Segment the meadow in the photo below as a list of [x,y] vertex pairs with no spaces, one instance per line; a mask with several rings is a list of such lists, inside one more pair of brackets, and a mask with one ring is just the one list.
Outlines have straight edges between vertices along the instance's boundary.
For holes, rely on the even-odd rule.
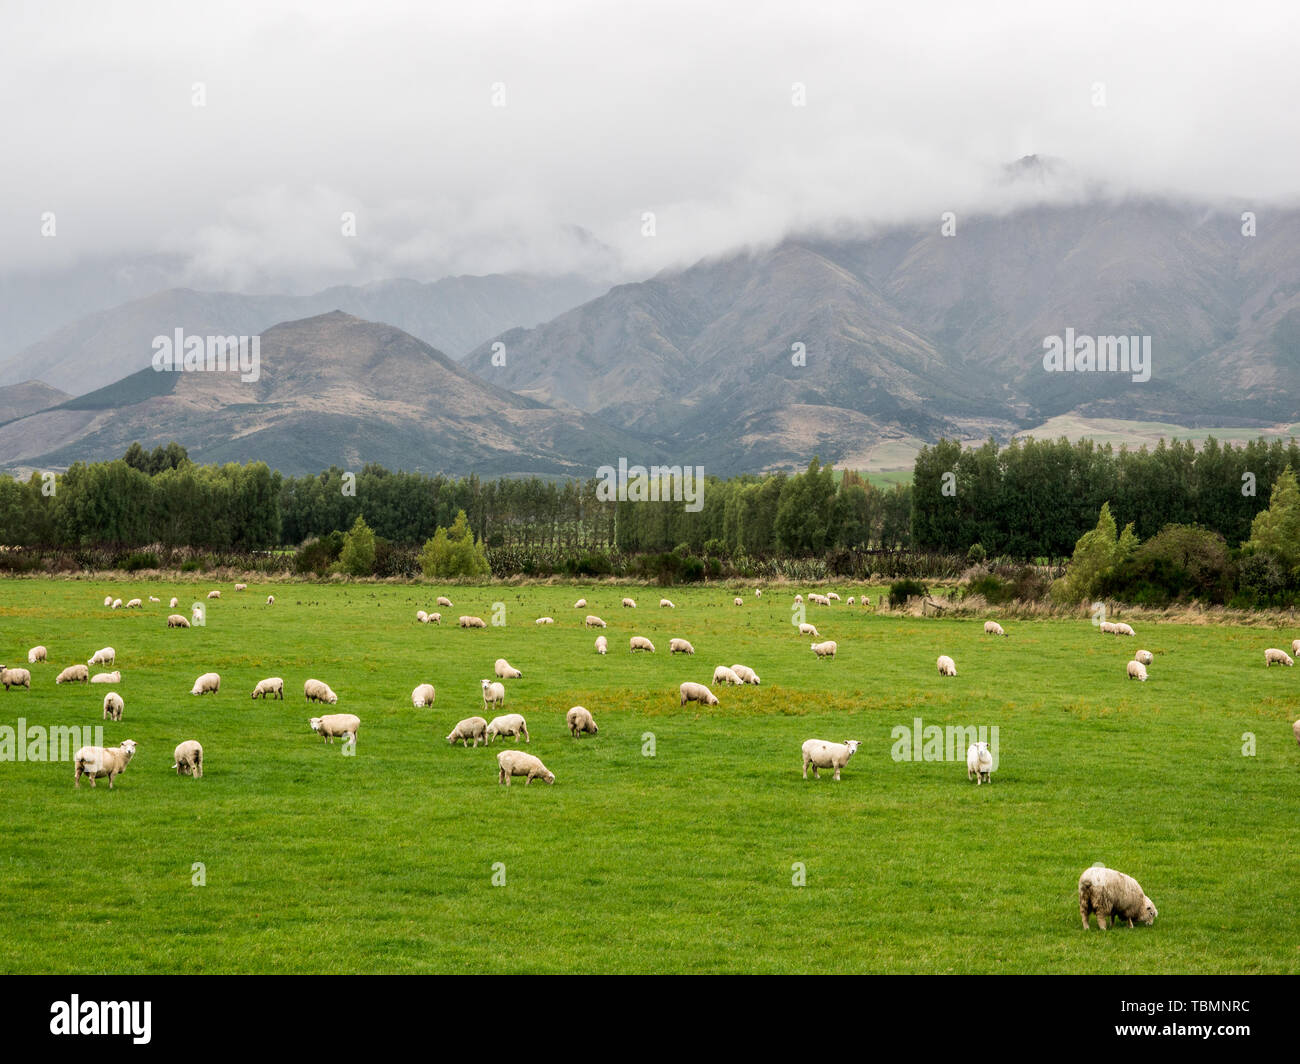
[[[1297,843],[1300,755],[1289,724],[1300,712],[1300,669],[1263,668],[1264,647],[1289,647],[1295,631],[1135,622],[1137,639],[1103,635],[1085,620],[1006,621],[1008,639],[984,636],[980,620],[918,618],[845,606],[808,607],[808,619],[840,647],[835,661],[817,661],[790,621],[796,587],[690,589],[567,584],[445,587],[355,583],[190,584],[11,579],[0,582],[0,662],[32,669],[33,689],[0,693],[0,726],[103,725],[106,745],[134,738],[139,753],[115,786],[74,789],[72,764],[0,760],[0,971],[73,973],[546,972],[1254,973],[1300,971],[1300,847]],[[524,672],[507,686],[506,711],[521,712],[556,785],[498,786],[494,748],[451,748],[443,738],[460,718],[482,713],[479,682],[502,656]],[[1077,911],[1076,879],[1094,861],[1134,874],[1160,909],[1154,927],[1082,932]],[[901,760],[895,728],[909,732],[921,725],[997,727],[998,765],[989,786],[968,783],[964,760]],[[302,687],[308,676],[326,680],[362,724],[354,757],[311,733]],[[761,687],[716,688],[720,707],[678,706],[677,684],[739,661],[759,672]],[[863,742],[840,781],[801,779],[800,744],[809,737]],[[108,644],[116,648],[120,685],[54,685],[57,671]],[[201,628],[167,630],[168,598],[180,595],[182,612],[212,586],[223,589]],[[204,744],[205,776],[196,781],[171,772],[173,747],[191,737]],[[563,715],[575,703],[593,711],[600,735],[571,739]],[[1156,654],[1147,684],[1126,680],[1125,663],[1140,646]],[[609,655],[598,656],[581,618],[590,611],[608,620]],[[257,680],[283,676],[285,702],[249,699]],[[440,627],[415,622],[441,592],[454,600]],[[191,697],[193,679],[211,669],[223,676],[218,696]],[[122,722],[101,721],[102,696],[112,688],[126,700]],[[409,693],[421,681],[438,688],[434,707],[414,710]],[[506,622],[480,631],[454,627],[462,612]],[[106,595],[146,598],[142,611],[104,609]],[[631,634],[651,637],[656,655],[629,653]],[[668,655],[672,635],[694,643],[694,657]],[[46,644],[50,662],[26,667],[28,647]],[[957,678],[937,675],[938,654],[956,658]]]

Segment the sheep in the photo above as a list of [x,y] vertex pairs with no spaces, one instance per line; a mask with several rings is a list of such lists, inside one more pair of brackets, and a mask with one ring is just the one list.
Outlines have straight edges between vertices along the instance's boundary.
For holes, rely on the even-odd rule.
[[169,609],[176,609],[179,604],[179,599],[176,597],[171,597],[169,604]]
[[636,608],[636,602],[631,598],[626,597],[622,599],[621,604],[623,608]]
[[870,607],[871,604],[868,596],[864,594],[860,597],[860,601],[859,603],[861,607]]
[[439,612],[435,612],[428,614],[428,623],[440,625],[442,614]]
[[62,671],[56,679],[56,685],[66,683],[79,682],[84,683],[89,681],[89,671],[86,665],[77,664],[69,666]]
[[606,637],[602,635],[597,637],[594,644],[597,653],[603,655],[607,654],[607,642]]
[[805,622],[799,624],[798,629],[800,635],[807,636],[811,636],[819,638],[820,634],[814,625]]
[[29,649],[27,658],[29,665],[47,661],[47,649],[44,645],[39,645]]
[[1112,633],[1118,635],[1131,636],[1135,636],[1135,632],[1133,628],[1126,623],[1117,623],[1112,625]]
[[22,687],[30,691],[31,687],[31,678],[29,670],[22,668],[7,668],[0,665],[0,683],[7,692],[11,686]]
[[731,671],[737,675],[745,684],[760,685],[760,679],[754,671],[746,666],[737,664],[731,666]]
[[756,597],[762,597],[762,590],[758,588],[755,588],[754,593]]
[[109,692],[103,700],[102,718],[116,721],[121,721],[124,707],[124,702],[120,695],[115,692]]
[[461,615],[458,620],[458,623],[461,628],[486,628],[487,624],[484,620],[476,616]]
[[654,645],[648,638],[640,636],[634,636],[629,639],[630,647],[630,651],[634,652],[638,650],[642,650],[654,653],[655,649]]
[[121,672],[116,670],[108,673],[99,673],[91,676],[89,682],[93,684],[96,683],[111,683],[113,684],[121,682]]
[[194,696],[199,696],[210,693],[215,694],[219,692],[220,684],[220,675],[214,672],[210,672],[201,675],[196,680],[190,693]]
[[453,604],[451,600],[444,596],[437,596],[436,605],[443,608],[453,608]]
[[606,621],[595,615],[587,615],[584,622],[585,626],[589,628],[607,628]]
[[121,598],[116,598],[112,600],[111,609],[116,610],[121,609],[123,604]]
[[566,713],[566,723],[572,737],[577,738],[586,733],[594,735],[598,733],[598,728],[591,714],[584,706],[574,706]]
[[802,604],[804,600],[802,594],[796,594],[794,601],[797,604]]
[[421,708],[431,706],[435,703],[436,691],[432,684],[424,683],[415,687],[411,696],[414,708]]
[[1292,726],[1294,735],[1298,744],[1300,744],[1300,719],[1297,719]]
[[666,608],[675,609],[675,605],[668,599],[662,598],[659,603],[659,608]]
[[986,741],[980,741],[969,745],[967,753],[968,780],[974,779],[978,786],[986,782],[991,782],[992,758]]
[[1127,675],[1129,679],[1135,679],[1145,682],[1147,679],[1147,672],[1144,664],[1136,660],[1132,660],[1127,663]]
[[236,583],[234,586],[234,592],[244,592],[247,588],[247,584],[243,583]]
[[1108,930],[1108,921],[1117,923],[1126,919],[1130,928],[1137,922],[1147,926],[1151,926],[1158,915],[1156,907],[1135,879],[1123,873],[1098,864],[1084,870],[1078,881],[1079,911],[1084,931],[1089,930],[1089,916],[1095,911],[1099,930]]
[[518,713],[495,716],[487,725],[485,731],[485,745],[491,745],[492,740],[499,735],[516,738],[522,736],[527,744],[531,742],[527,728],[525,718]]
[[167,628],[190,628],[190,623],[188,619],[182,615],[178,614],[170,614],[167,619]]
[[109,780],[109,788],[113,789],[114,778],[124,772],[136,752],[137,744],[128,738],[117,747],[84,746],[78,749],[74,756],[75,773],[74,784],[78,790],[83,775],[87,777],[94,789],[96,778],[107,776]]
[[338,697],[326,683],[310,677],[304,684],[305,700],[335,705],[338,701]]
[[835,658],[837,650],[837,643],[834,641],[825,641],[820,643],[814,643],[810,644],[812,650],[818,658]]
[[494,704],[503,705],[505,698],[505,689],[502,683],[481,679],[482,697],[485,706]]
[[1274,664],[1280,664],[1290,667],[1294,665],[1293,659],[1282,650],[1275,648],[1270,648],[1265,650],[1265,658],[1266,668]]
[[586,608],[587,604],[587,600],[584,598],[580,598],[573,604],[573,608],[577,609]]
[[518,679],[522,678],[522,672],[509,664],[507,660],[503,658],[496,659],[494,671],[497,677],[501,679]]
[[125,608],[130,609],[138,609],[142,608],[142,600],[139,598],[135,598],[130,600],[125,604]]
[[855,604],[855,596],[849,596],[846,602],[847,605],[852,606]]
[[201,744],[194,740],[188,740],[179,744],[174,751],[174,761],[173,768],[178,775],[188,775],[195,779],[202,778],[203,750]]
[[550,625],[554,624],[554,619],[548,615],[543,617],[540,617],[535,620],[535,625]]
[[744,681],[731,669],[724,665],[720,665],[715,668],[712,679],[712,683],[716,685],[720,684],[727,685],[743,685]]
[[991,620],[984,623],[984,633],[987,635],[1001,636],[1005,637],[1006,633],[999,623]]
[[743,598],[739,596],[735,596],[732,603],[736,606],[743,606],[744,602]]
[[670,638],[670,654],[682,653],[689,655],[693,655],[695,651],[692,644],[688,640],[681,638]]
[[1101,633],[1113,634],[1117,626],[1115,624],[1103,620],[1099,622],[1098,627]]
[[553,785],[555,780],[554,774],[535,756],[515,750],[503,750],[498,755],[498,782],[509,786],[513,776],[526,776],[526,787],[535,779],[543,780],[548,784]]
[[416,615],[416,619],[418,623],[424,624],[428,624],[428,613],[423,610],[417,610]]
[[809,739],[802,744],[803,777],[806,781],[809,767],[813,767],[814,779],[820,779],[819,768],[834,768],[834,781],[841,780],[841,770],[860,746],[860,740],[848,740],[841,744],[817,739]]
[[268,695],[282,701],[284,700],[284,680],[279,677],[270,677],[262,680],[257,683],[251,694],[253,700],[260,698],[265,701]]
[[359,717],[352,714],[341,713],[328,715],[322,717],[310,718],[309,725],[312,730],[323,737],[332,745],[334,737],[343,737],[345,745],[350,744],[355,744],[360,723]]
[[160,603],[160,598],[150,595],[148,597],[150,603]]
[[679,687],[679,705],[683,706],[690,701],[697,701],[708,706],[719,705],[719,701],[706,685],[688,681],[683,683]]
[[265,603],[267,606],[271,606],[275,604],[275,599],[274,595],[268,595]]
[[1153,662],[1153,654],[1147,650],[1138,650],[1135,654],[1134,660],[1146,666],[1150,666]]
[[221,599],[221,594],[220,590],[211,590],[207,595],[208,600]]
[[471,738],[476,749],[480,740],[486,740],[487,721],[481,716],[473,716],[460,721],[446,738],[448,743],[453,746],[458,741],[468,748]]
[[957,676],[955,664],[952,658],[946,655],[940,655],[937,660],[937,668],[940,675],[953,677]]
[[111,647],[105,647],[98,651],[87,661],[87,665],[112,665],[115,661],[115,650]]
[[825,598],[829,601],[833,601],[837,602],[841,600],[839,595],[834,592],[828,592]]
[[113,597],[111,595],[107,595],[104,600],[104,607],[111,607],[113,601]]
[[1292,641],[1292,651],[1293,655],[1300,656],[1300,638]]

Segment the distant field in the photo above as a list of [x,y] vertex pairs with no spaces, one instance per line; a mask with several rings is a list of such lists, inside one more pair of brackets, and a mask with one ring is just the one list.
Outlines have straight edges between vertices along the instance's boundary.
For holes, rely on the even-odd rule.
[[[0,662],[24,663],[31,644],[47,644],[51,662],[33,667],[33,691],[0,692],[0,725],[104,724],[106,743],[135,738],[140,753],[115,788],[73,789],[71,764],[0,761],[0,972],[1300,972],[1300,849],[1295,843],[1300,757],[1290,726],[1300,704],[1300,669],[1263,668],[1263,648],[1287,645],[1299,632],[1136,623],[1138,640],[1103,636],[1085,622],[1007,622],[1008,639],[984,637],[980,621],[878,616],[844,605],[810,609],[810,619],[841,647],[836,661],[817,661],[790,625],[792,591],[549,586],[461,588],[258,583],[210,604],[207,627],[167,631],[168,596],[197,597],[167,584],[0,581]],[[556,785],[496,785],[495,750],[450,748],[442,738],[460,718],[480,712],[479,681],[503,655],[525,673],[508,685],[506,710],[522,712]],[[1161,912],[1153,928],[1082,933],[1074,893],[1079,872],[1097,860],[1137,876]],[[967,783],[963,748],[956,762],[894,760],[892,728],[924,724],[998,727],[999,766],[989,787]],[[363,723],[355,758],[311,734],[301,685],[309,675],[328,681]],[[54,686],[56,672],[107,644],[117,648],[125,720],[100,722],[104,686]],[[763,686],[721,689],[718,709],[678,708],[677,684],[739,661],[756,669]],[[799,745],[808,737],[863,740],[841,783],[801,779]],[[173,746],[192,737],[204,743],[207,774],[197,782],[171,772]],[[572,603],[581,594],[608,622],[609,656],[598,657]],[[574,703],[593,710],[600,735],[571,740],[562,718]],[[99,604],[106,591],[164,599],[140,612],[109,612]],[[1156,653],[1148,684],[1125,680],[1124,663],[1139,646]],[[248,692],[265,675],[285,677],[286,702],[251,702]],[[456,602],[441,628],[414,621],[441,590]],[[455,615],[491,616],[502,603],[505,626],[460,631]],[[190,697],[194,677],[211,669],[223,675],[219,696]],[[425,680],[438,688],[433,709],[412,709],[409,692]],[[659,653],[632,656],[626,639],[647,634]],[[667,655],[674,634],[694,642],[694,657]],[[936,675],[938,653],[956,658],[957,678]],[[1241,756],[1244,732],[1256,735],[1256,756]],[[206,886],[190,885],[196,861],[206,866]],[[801,862],[807,885],[791,885]],[[678,609],[655,607],[665,592]]]
[[1032,436],[1039,439],[1056,439],[1063,436],[1071,440],[1090,438],[1101,444],[1109,443],[1115,446],[1126,444],[1135,449],[1144,444],[1153,448],[1161,438],[1187,440],[1202,444],[1210,435],[1222,443],[1244,443],[1262,437],[1288,439],[1293,435],[1300,436],[1300,424],[1278,425],[1270,429],[1251,427],[1192,428],[1169,423],[1082,418],[1063,414],[1036,427],[1017,434],[1017,437]]

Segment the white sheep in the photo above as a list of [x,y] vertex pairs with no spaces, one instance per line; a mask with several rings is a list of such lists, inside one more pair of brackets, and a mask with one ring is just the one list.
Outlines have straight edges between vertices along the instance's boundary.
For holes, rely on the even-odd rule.
[[554,619],[549,616],[544,616],[536,619],[535,622],[536,625],[550,625],[554,624]]
[[338,697],[326,683],[310,677],[304,684],[304,694],[307,701],[319,702],[333,705],[338,703]]
[[141,598],[134,598],[125,603],[125,608],[130,609],[141,609],[143,604]]
[[445,608],[453,608],[453,604],[451,600],[444,596],[438,596],[436,600],[436,605]]
[[1126,664],[1128,678],[1145,682],[1148,679],[1145,665],[1136,660],[1131,660]]
[[117,670],[106,673],[98,673],[91,676],[89,682],[93,684],[104,684],[102,683],[115,684],[121,682],[121,672]]
[[805,622],[799,624],[798,629],[800,635],[807,636],[811,636],[819,638],[820,634],[814,625]]
[[589,628],[607,628],[606,621],[595,615],[587,615],[584,622],[585,626]]
[[416,619],[418,623],[427,624],[429,619],[427,611],[421,610],[416,610]]
[[760,679],[756,673],[748,667],[740,664],[733,664],[731,669],[744,683],[754,685],[760,685]]
[[566,713],[566,723],[572,736],[576,739],[585,733],[594,735],[598,733],[598,728],[591,714],[584,706],[574,706]]
[[509,664],[507,660],[503,658],[497,658],[495,664],[494,670],[496,676],[501,679],[518,679],[522,678],[522,672]]
[[594,644],[597,653],[603,655],[607,654],[607,642],[606,637],[602,635],[597,637]]
[[173,768],[178,775],[188,775],[195,779],[201,778],[203,774],[203,749],[200,743],[194,740],[187,740],[179,744],[174,751],[174,761]]
[[234,592],[244,592],[247,588],[247,584],[243,583],[236,583],[234,586]]
[[435,703],[436,692],[434,686],[428,683],[424,683],[415,687],[411,696],[414,708],[422,708],[431,706]]
[[794,601],[797,604],[802,604],[804,600],[802,594],[796,594]]
[[220,682],[220,675],[214,672],[210,672],[201,675],[197,678],[190,693],[195,696],[199,696],[210,693],[215,694],[219,692]]
[[1280,649],[1274,648],[1270,648],[1265,650],[1265,658],[1266,668],[1274,664],[1284,665],[1290,667],[1294,665],[1293,659]]
[[160,603],[161,600],[157,597],[150,595],[149,600],[150,603]]
[[439,612],[433,612],[428,615],[428,623],[439,625],[443,615]]
[[762,590],[758,588],[755,588],[754,593],[756,597],[762,597]]
[[27,658],[29,664],[34,664],[46,661],[48,655],[47,648],[42,645],[38,645],[29,650]]
[[693,645],[687,640],[683,638],[670,638],[670,654],[682,653],[689,655],[693,655],[695,651]]
[[939,675],[955,677],[957,674],[954,660],[950,656],[942,655],[937,658],[937,667]]
[[487,624],[484,620],[476,616],[463,615],[458,618],[458,623],[461,628],[486,628]]
[[1099,630],[1101,633],[1114,634],[1115,630],[1117,626],[1110,622],[1102,620],[1098,625]]
[[846,602],[847,605],[852,606],[855,604],[855,596],[849,596]]
[[744,681],[731,669],[724,665],[720,665],[715,668],[712,679],[713,685],[743,685]]
[[803,777],[806,781],[809,767],[813,768],[814,778],[819,780],[819,769],[824,768],[834,768],[834,781],[841,780],[841,770],[860,746],[860,740],[850,740],[840,743],[816,739],[809,739],[802,744]]
[[636,608],[636,603],[632,598],[626,597],[622,599],[621,605],[625,608]]
[[1149,927],[1159,915],[1156,907],[1133,877],[1101,865],[1095,865],[1084,870],[1078,881],[1079,911],[1084,931],[1089,930],[1089,916],[1095,912],[1099,929],[1108,930],[1108,921],[1120,922],[1126,919],[1131,929],[1136,921]]
[[268,595],[265,603],[267,606],[271,606],[275,604],[275,599],[274,595]]
[[74,756],[75,773],[74,786],[79,789],[81,777],[86,776],[94,788],[96,778],[107,776],[109,780],[109,789],[113,788],[114,779],[124,771],[136,752],[137,744],[129,739],[124,741],[117,747],[84,746],[78,749]]
[[482,698],[485,705],[503,705],[505,700],[505,688],[502,683],[481,679]]
[[690,701],[697,701],[708,706],[719,705],[719,700],[706,685],[688,681],[679,685],[679,705],[683,706]]
[[1150,666],[1153,662],[1153,654],[1147,650],[1138,650],[1135,654],[1134,660],[1139,662],[1145,666]]
[[1001,625],[997,622],[989,620],[984,623],[984,632],[986,635],[1003,636],[1007,636]]
[[470,744],[470,740],[473,740],[473,747],[477,747],[480,740],[486,740],[487,720],[477,715],[461,720],[447,737],[447,741],[451,746],[460,741],[467,748]]
[[221,594],[220,590],[211,590],[207,595],[208,600],[221,599]]
[[111,607],[113,601],[113,597],[111,595],[107,595],[104,600],[103,606],[107,607]]
[[732,603],[736,606],[743,606],[744,602],[743,598],[739,596],[735,596]]
[[968,746],[966,759],[968,771],[968,780],[973,779],[977,782],[977,786],[987,782],[991,782],[992,756],[986,741],[979,741]]
[[640,650],[647,651],[651,653],[655,653],[655,648],[652,642],[648,638],[640,636],[634,636],[629,639],[630,649],[633,652]]
[[120,695],[115,692],[108,692],[103,701],[102,718],[117,721],[121,721],[124,708],[124,702]]
[[261,680],[257,683],[251,694],[253,700],[260,698],[265,701],[268,696],[284,701],[284,680],[279,677],[269,677]]
[[837,644],[833,639],[819,643],[814,643],[810,644],[812,650],[818,658],[835,658],[837,651]]
[[839,595],[834,592],[828,592],[825,598],[829,601],[835,601],[837,602],[841,600]]
[[530,737],[527,728],[525,719],[521,714],[513,713],[496,716],[488,724],[485,730],[485,745],[491,745],[492,740],[499,735],[506,737],[523,737],[526,743],[530,743]]
[[586,608],[587,604],[587,600],[584,598],[580,598],[574,603],[573,608],[577,609]]
[[122,608],[123,603],[121,598],[116,598],[112,600],[111,609],[116,610]]
[[498,755],[498,782],[510,786],[512,776],[526,776],[526,787],[535,779],[540,779],[553,786],[555,779],[554,774],[535,756],[516,750],[503,750]]
[[1120,622],[1122,623],[1117,623],[1112,626],[1112,633],[1117,635],[1130,636],[1135,636],[1135,631],[1129,624]]
[[7,692],[11,686],[20,687],[31,690],[31,678],[29,670],[22,668],[7,668],[0,665],[0,683]]
[[1300,744],[1300,718],[1292,724],[1293,734],[1298,744]]
[[178,614],[170,614],[167,619],[167,628],[190,628],[190,621],[182,615]]
[[659,603],[660,608],[666,608],[675,609],[675,605],[668,599],[662,598]]
[[87,661],[87,665],[112,665],[115,661],[115,650],[111,647],[105,647],[98,651]]
[[84,683],[89,681],[89,671],[86,665],[77,664],[69,666],[62,670],[56,679],[56,685],[65,683],[80,682]]
[[1292,651],[1293,655],[1300,656],[1300,638],[1292,641]]
[[178,608],[179,600],[177,597],[171,597],[169,604],[169,608],[174,609]]
[[309,719],[309,725],[312,730],[326,739],[328,743],[332,744],[335,737],[343,737],[345,745],[355,744],[360,723],[359,719],[355,714],[334,714]]

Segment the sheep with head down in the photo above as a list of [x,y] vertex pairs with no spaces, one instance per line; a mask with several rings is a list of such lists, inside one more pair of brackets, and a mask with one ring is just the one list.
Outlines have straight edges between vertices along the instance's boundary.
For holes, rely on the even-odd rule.
[[197,678],[190,693],[195,696],[200,696],[206,694],[215,694],[219,692],[221,679],[218,673],[210,672],[201,675]]
[[487,720],[477,715],[460,720],[446,739],[451,746],[459,742],[465,747],[469,746],[472,739],[475,749],[481,740],[486,743]]
[[413,708],[425,708],[434,704],[436,696],[436,692],[434,686],[428,683],[424,683],[415,687],[412,693],[412,698]]
[[1084,870],[1078,881],[1079,911],[1084,931],[1089,930],[1089,916],[1095,912],[1099,929],[1108,930],[1108,922],[1118,923],[1127,920],[1129,927],[1134,928],[1134,921],[1150,927],[1158,915],[1157,908],[1133,877],[1098,864]]
[[1265,652],[1265,658],[1266,668],[1276,664],[1291,667],[1294,665],[1293,659],[1283,651],[1277,648],[1268,648]]
[[498,765],[498,782],[509,786],[513,776],[526,776],[526,787],[535,779],[540,779],[550,785],[554,785],[555,779],[554,775],[536,756],[517,750],[504,750],[497,755]]
[[598,728],[589,710],[582,706],[574,706],[566,713],[566,723],[571,735],[576,739],[584,733],[594,735],[598,733]]
[[22,668],[8,668],[0,665],[0,682],[6,691],[13,687],[21,687],[31,691],[31,678],[29,670]]

